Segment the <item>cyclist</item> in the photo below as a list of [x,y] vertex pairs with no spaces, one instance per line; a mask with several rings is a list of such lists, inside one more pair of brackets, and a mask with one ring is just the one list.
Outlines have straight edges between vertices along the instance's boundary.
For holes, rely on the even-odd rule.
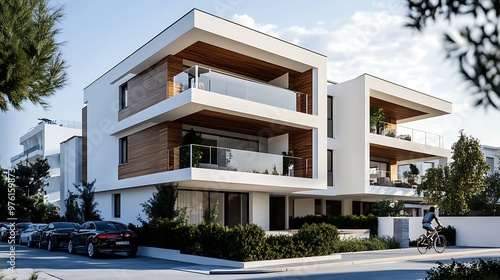
[[438,226],[442,227],[442,225],[438,219],[435,213],[435,207],[433,206],[431,206],[428,213],[425,214],[422,220],[422,225],[423,229],[425,229],[427,233],[427,237],[428,239],[430,234],[434,234],[436,231],[436,230],[432,225],[432,221],[435,219],[438,225]]

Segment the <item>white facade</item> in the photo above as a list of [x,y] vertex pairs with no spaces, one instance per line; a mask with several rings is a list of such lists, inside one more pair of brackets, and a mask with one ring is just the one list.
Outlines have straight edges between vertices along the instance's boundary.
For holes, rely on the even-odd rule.
[[493,171],[498,170],[500,167],[500,147],[494,147],[485,145],[481,145],[481,149],[484,155],[485,159],[487,163],[490,167],[490,172]]
[[74,184],[79,184],[82,180],[82,136],[74,136],[60,143],[60,210],[61,216],[64,216],[66,210],[64,202],[67,198],[70,190],[73,194],[76,192]]
[[[96,199],[104,217],[135,223],[142,212],[141,204],[149,198],[158,184],[177,183],[182,193],[177,205],[188,206],[192,221],[198,221],[206,210],[218,209],[218,219],[230,224],[237,220],[257,223],[266,230],[288,228],[288,217],[329,213],[356,214],[368,204],[389,196],[420,202],[421,198],[414,196],[414,189],[393,185],[398,182],[398,165],[423,162],[446,163],[450,153],[438,139],[437,147],[426,141],[418,142],[410,129],[412,141],[370,133],[370,107],[374,100],[385,107],[394,125],[451,113],[451,103],[368,75],[328,87],[326,76],[327,60],[325,56],[197,10],[192,10],[84,89],[86,136],[82,139],[87,146],[85,156],[87,181],[96,180]],[[182,167],[181,133],[185,135],[192,129],[201,134],[202,145],[185,148],[191,158],[188,167]],[[374,184],[371,173],[371,162],[383,160],[387,173],[381,178],[391,184]],[[193,147],[202,152],[201,163],[193,163]],[[333,119],[333,137],[327,137],[329,118]],[[159,100],[143,106],[159,89]],[[333,105],[330,112],[326,102],[332,96]],[[291,163],[283,152],[294,156]],[[380,157],[385,151],[392,151],[391,155]]]
[[74,136],[82,136],[81,124],[74,122],[62,121],[42,120],[36,127],[32,128],[24,135],[20,137],[20,143],[23,147],[23,152],[11,158],[11,163],[13,167],[22,162],[33,162],[37,159],[47,159],[50,166],[50,177],[47,185],[44,189],[46,194],[45,199],[56,206],[60,206],[61,167],[60,148],[60,143]]

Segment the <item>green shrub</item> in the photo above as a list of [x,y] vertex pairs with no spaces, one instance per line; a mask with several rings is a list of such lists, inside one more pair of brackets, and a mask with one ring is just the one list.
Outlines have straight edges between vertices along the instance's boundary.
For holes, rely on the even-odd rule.
[[350,238],[348,239],[342,240],[336,243],[334,247],[334,252],[336,253],[355,252],[362,251],[366,251],[367,249],[366,245],[364,243],[361,239],[354,238]]
[[244,226],[240,225],[230,228],[228,237],[229,253],[228,259],[242,261],[252,261],[265,259],[266,249],[266,240],[265,231],[258,225],[251,223]]
[[399,244],[393,238],[387,237],[372,237],[368,239],[351,238],[343,240],[338,241],[335,245],[335,253],[354,252],[364,251],[381,250],[394,249],[399,248]]
[[387,236],[384,236],[380,237],[372,237],[372,239],[375,238],[381,240],[386,246],[385,250],[386,249],[396,249],[400,248],[400,244],[396,240],[394,237]]
[[304,224],[295,235],[296,238],[304,242],[305,247],[307,248],[307,252],[315,256],[319,256],[332,254],[334,251],[334,247],[335,243],[339,240],[338,229],[334,226],[330,224],[324,223],[318,224]]
[[200,255],[210,257],[216,258],[229,259],[228,236],[228,227],[221,224],[214,224],[202,223],[197,226],[199,233],[198,244],[200,251]]
[[449,225],[449,226],[443,228],[443,229],[440,234],[444,235],[447,241],[447,245],[450,246],[455,246],[456,244],[456,231],[455,227]]
[[296,252],[296,247],[294,239],[291,235],[271,235],[266,238],[266,244],[265,259],[270,260],[290,258],[300,257],[300,253],[299,255],[297,250]]
[[460,262],[453,260],[452,263],[446,264],[437,261],[438,266],[433,268],[426,273],[427,275],[425,279],[432,280],[452,280],[457,279],[480,280],[496,280],[500,279],[500,261],[496,260],[485,260],[481,259],[478,261],[474,261],[467,263]]
[[291,229],[299,229],[302,225],[306,224],[314,224],[327,223],[333,225],[339,229],[369,229],[371,235],[378,235],[378,218],[370,213],[368,216],[340,215],[342,216],[320,215],[309,215],[301,217],[291,217],[289,220],[289,224]]

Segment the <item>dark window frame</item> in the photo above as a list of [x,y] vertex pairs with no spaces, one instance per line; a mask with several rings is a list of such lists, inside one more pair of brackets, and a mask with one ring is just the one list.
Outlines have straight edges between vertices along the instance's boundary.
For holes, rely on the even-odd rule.
[[119,193],[115,193],[112,195],[113,199],[113,217],[116,218],[121,218],[121,194]]
[[333,101],[333,97],[331,96],[327,96],[327,137],[330,138],[334,138],[334,126],[333,121],[334,115],[334,111],[333,106],[334,108]]
[[128,162],[128,137],[124,137],[119,139],[119,164],[124,164]]
[[128,84],[126,83],[122,85],[121,85],[119,89],[119,110],[122,110],[128,107]]
[[334,150],[327,149],[327,186],[333,186],[334,184],[334,170],[333,172],[334,166]]

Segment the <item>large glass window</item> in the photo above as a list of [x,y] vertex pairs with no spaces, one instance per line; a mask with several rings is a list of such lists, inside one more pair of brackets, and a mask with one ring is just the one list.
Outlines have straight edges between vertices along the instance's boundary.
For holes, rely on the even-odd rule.
[[490,169],[489,171],[492,172],[490,171],[494,171],[494,158],[492,157],[486,157],[486,163],[489,165]]
[[342,202],[340,201],[330,200],[326,200],[326,214],[334,216],[340,216],[342,213]]

